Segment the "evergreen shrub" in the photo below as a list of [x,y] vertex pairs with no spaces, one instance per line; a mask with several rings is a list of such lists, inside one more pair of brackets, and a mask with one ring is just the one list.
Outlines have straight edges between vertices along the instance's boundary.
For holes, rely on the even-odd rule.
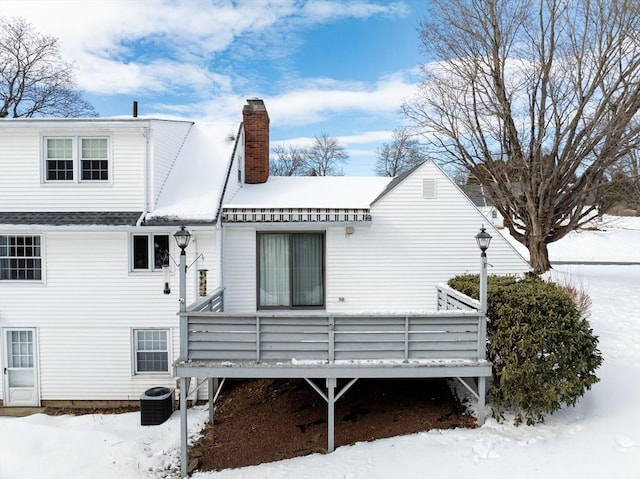
[[[489,399],[497,419],[504,419],[504,412],[508,410],[515,414],[514,424],[543,422],[545,416],[559,409],[564,405],[575,405],[578,399],[600,379],[594,373],[602,362],[602,356],[598,348],[598,339],[593,333],[584,310],[579,311],[569,295],[554,283],[544,281],[533,275],[522,278],[489,275],[487,293],[487,313],[489,320],[487,326],[487,357],[493,364],[493,383],[489,391]],[[460,275],[449,280],[449,285],[462,293],[478,299],[479,295],[479,275]]]

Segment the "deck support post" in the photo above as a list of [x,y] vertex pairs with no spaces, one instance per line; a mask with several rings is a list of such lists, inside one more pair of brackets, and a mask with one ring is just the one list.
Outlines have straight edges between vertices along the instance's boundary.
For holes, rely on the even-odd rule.
[[327,447],[329,453],[334,451],[335,447],[334,435],[335,431],[335,389],[337,382],[337,378],[326,378],[327,393],[328,413],[328,449]]
[[483,375],[478,378],[478,413],[477,422],[479,426],[483,425],[485,421],[485,407],[486,385],[486,379]]
[[187,391],[188,385],[187,378],[181,376],[180,381],[180,407],[181,453],[181,476],[183,479],[188,477],[188,456],[187,439],[188,435],[187,433],[188,429],[187,420]]
[[214,423],[214,395],[217,389],[218,384],[217,384],[217,378],[213,378],[209,377],[208,380],[208,399],[209,405],[208,403],[209,422],[212,426]]

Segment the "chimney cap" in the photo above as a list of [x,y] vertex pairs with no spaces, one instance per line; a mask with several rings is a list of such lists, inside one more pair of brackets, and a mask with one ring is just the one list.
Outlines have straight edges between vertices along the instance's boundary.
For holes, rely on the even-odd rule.
[[266,109],[264,103],[265,102],[261,99],[256,97],[252,97],[252,98],[247,99],[247,105],[244,107],[249,107],[249,108],[258,110],[262,109]]

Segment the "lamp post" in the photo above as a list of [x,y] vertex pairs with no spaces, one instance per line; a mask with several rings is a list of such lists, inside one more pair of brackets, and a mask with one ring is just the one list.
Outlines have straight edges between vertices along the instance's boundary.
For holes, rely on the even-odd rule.
[[486,251],[490,244],[492,237],[489,233],[486,232],[484,225],[482,225],[480,232],[476,235],[476,239],[478,246],[481,251],[480,289],[479,295],[480,297],[480,313],[486,316],[487,310],[487,258]]
[[177,244],[180,249],[179,270],[180,296],[179,300],[180,304],[180,313],[186,312],[186,255],[185,250],[189,243],[191,235],[185,228],[186,227],[182,226],[174,235]]
[[[187,270],[185,250],[189,243],[191,235],[182,225],[174,235],[177,244],[181,251],[179,260],[180,304],[180,356],[184,361],[187,357],[187,325],[186,302],[186,270]],[[181,445],[181,477],[186,478],[188,474],[187,426],[187,392],[189,385],[189,379],[184,377],[180,377],[180,393]]]

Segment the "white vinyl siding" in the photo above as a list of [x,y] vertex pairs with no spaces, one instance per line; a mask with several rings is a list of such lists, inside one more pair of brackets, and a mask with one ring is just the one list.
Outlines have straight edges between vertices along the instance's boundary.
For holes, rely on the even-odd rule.
[[[38,337],[41,395],[42,400],[137,400],[147,388],[157,386],[176,387],[170,370],[165,374],[133,374],[135,367],[132,351],[132,330],[168,330],[169,363],[179,357],[178,274],[175,267],[169,277],[172,292],[168,295],[163,293],[164,285],[163,276],[154,274],[130,274],[128,254],[132,232],[49,231],[42,235],[46,256],[42,259],[46,266],[46,280],[28,288],[16,281],[0,281],[0,312],[3,328],[38,328]],[[217,286],[216,232],[192,232],[194,236],[187,250],[187,264],[191,265],[187,275],[187,300],[189,304],[197,300],[197,277],[199,269],[208,269],[208,286],[211,293]],[[172,257],[177,258],[174,239],[169,238]],[[195,260],[200,252],[205,256]]]
[[[145,141],[140,128],[130,129],[98,130],[93,128],[82,132],[75,130],[65,135],[60,132],[46,132],[41,134],[37,129],[0,129],[0,203],[5,211],[23,212],[32,211],[52,211],[65,212],[82,210],[87,211],[142,211],[144,202],[144,159]],[[108,138],[109,159],[108,166],[108,181],[81,181],[77,157],[74,161],[73,180],[46,181],[45,138],[75,138]]]
[[[434,163],[427,162],[372,206],[371,212],[373,219],[370,229],[357,227],[349,238],[345,238],[344,228],[331,228],[327,234],[327,309],[335,312],[380,311],[432,311],[436,309],[436,285],[458,274],[479,273],[480,253],[475,238],[483,223],[493,238],[487,253],[491,266],[488,274],[516,274],[528,271],[529,266],[496,229],[487,226],[488,221]],[[435,179],[437,186],[437,198],[423,199],[424,187],[423,179]]]
[[247,227],[225,227],[223,229],[223,258],[222,263],[224,267],[222,282],[225,287],[224,298],[224,307],[226,312],[252,312],[256,310],[257,300],[256,296],[257,286],[256,241],[256,229]]

